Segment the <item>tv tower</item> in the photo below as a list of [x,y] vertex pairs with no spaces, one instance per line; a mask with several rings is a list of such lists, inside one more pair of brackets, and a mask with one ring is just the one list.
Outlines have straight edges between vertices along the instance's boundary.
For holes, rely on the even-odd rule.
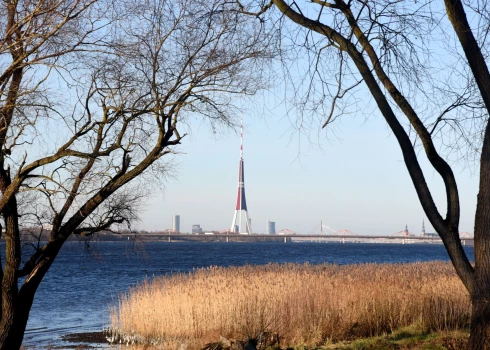
[[[236,208],[231,227],[231,232],[235,232],[248,234],[252,234],[251,223],[249,216],[247,208],[245,195],[244,176],[243,148],[243,121],[240,125],[241,130],[240,137],[240,154],[239,169],[238,190]],[[246,213],[245,214],[246,224],[246,232],[242,232],[242,212]],[[236,221],[238,216],[238,222]]]

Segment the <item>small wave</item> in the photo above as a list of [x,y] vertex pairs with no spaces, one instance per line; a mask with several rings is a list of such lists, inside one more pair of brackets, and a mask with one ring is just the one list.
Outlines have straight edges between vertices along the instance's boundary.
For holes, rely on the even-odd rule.
[[47,327],[38,327],[27,329],[24,338],[23,345],[28,347],[32,346],[39,349],[49,348],[49,346],[61,346],[66,343],[60,338],[64,335],[71,333],[99,331],[103,330],[104,324],[99,322],[98,324],[82,325],[49,328]]
[[40,327],[36,328],[26,329],[25,333],[36,332],[41,330],[45,330],[49,328],[47,327]]
[[62,327],[49,328],[47,327],[42,327],[27,329],[25,333],[27,335],[37,334],[44,333],[65,333],[66,331],[78,329],[89,330],[97,329],[99,330],[103,328],[103,324],[101,323],[99,324],[81,325]]

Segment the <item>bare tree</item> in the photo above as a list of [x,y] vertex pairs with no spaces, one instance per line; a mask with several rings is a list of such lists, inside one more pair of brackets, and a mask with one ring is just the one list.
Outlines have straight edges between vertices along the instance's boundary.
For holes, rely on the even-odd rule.
[[[472,304],[471,331],[468,349],[490,349],[490,126],[489,122],[490,102],[490,75],[484,58],[488,53],[486,42],[488,34],[488,4],[484,1],[470,1],[465,5],[459,0],[405,2],[389,0],[343,0],[302,2],[286,0],[239,2],[238,8],[263,20],[272,20],[281,24],[284,38],[297,52],[298,59],[306,64],[303,85],[305,94],[296,93],[292,98],[300,109],[301,123],[307,113],[312,112],[322,116],[324,127],[353,107],[352,100],[357,103],[369,93],[399,143],[405,163],[422,206],[429,220],[442,239],[458,275],[469,292]],[[463,145],[467,154],[480,157],[480,183],[474,231],[475,241],[475,264],[471,264],[463,249],[459,236],[460,204],[456,178],[446,156],[460,150]],[[422,147],[430,164],[443,181],[446,191],[446,213],[438,210],[419,162],[418,143]],[[466,10],[471,14],[471,24],[467,19]]]
[[[87,235],[133,219],[142,193],[126,186],[156,166],[165,171],[165,155],[172,154],[185,135],[182,130],[194,118],[202,118],[213,123],[233,124],[233,95],[254,93],[263,86],[260,74],[265,59],[271,58],[272,47],[263,37],[263,25],[232,10],[227,1],[215,0],[200,2],[189,0],[164,1],[152,0],[117,1],[79,0],[5,0],[0,6],[0,211],[4,225],[5,251],[1,280],[0,349],[20,348],[35,292],[68,236],[83,232]],[[23,265],[19,226],[33,223],[50,229],[48,241],[39,243]]]

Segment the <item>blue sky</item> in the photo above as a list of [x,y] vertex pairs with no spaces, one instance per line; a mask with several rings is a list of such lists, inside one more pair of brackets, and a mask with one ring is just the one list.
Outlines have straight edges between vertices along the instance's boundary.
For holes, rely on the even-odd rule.
[[[372,101],[363,83],[346,104],[345,113],[325,130],[319,129],[326,112],[313,117],[305,113],[307,130],[305,134],[295,129],[299,117],[297,111],[283,103],[283,98],[291,98],[295,91],[300,95],[307,91],[309,81],[308,60],[301,50],[293,57],[286,69],[291,76],[289,82],[281,81],[281,68],[271,85],[275,87],[249,101],[239,102],[243,108],[242,115],[236,115],[237,121],[243,116],[245,126],[244,133],[245,184],[248,207],[254,233],[266,232],[267,219],[276,222],[276,229],[288,228],[299,233],[319,233],[321,221],[336,230],[347,229],[359,234],[391,234],[401,231],[407,225],[410,232],[419,234],[424,219],[427,233],[434,231],[424,214],[408,174],[397,142]],[[230,228],[236,201],[239,153],[239,130],[226,130],[215,136],[205,124],[191,122],[192,134],[183,142],[176,160],[179,164],[175,179],[165,182],[165,192],[157,193],[147,202],[140,227],[147,230],[163,230],[171,227],[172,215],[179,214],[181,218],[181,231],[190,232],[192,224],[199,224],[206,230],[222,230]],[[411,102],[422,120],[433,120],[455,97],[444,91],[448,85],[455,93],[464,88],[465,64],[460,58],[460,48],[441,9],[441,21],[427,41],[432,50],[420,52],[420,59],[427,71],[421,70],[423,82],[396,80],[399,87]],[[460,231],[473,232],[474,217],[478,184],[477,164],[472,164],[472,170],[466,169],[464,163],[451,163],[459,186],[461,209]],[[444,186],[440,178],[428,164],[423,152],[419,150],[421,164],[436,202],[444,216],[446,209]],[[323,77],[329,89],[335,89],[335,55],[324,57],[325,71],[333,75]],[[354,74],[343,76],[352,83],[357,79]],[[322,87],[314,86],[314,90],[322,95]],[[324,107],[328,114],[328,100]]]
[[[287,228],[299,233],[319,233],[321,221],[336,230],[347,229],[359,234],[392,234],[402,230],[407,223],[410,232],[418,234],[424,219],[427,232],[434,232],[424,214],[402,159],[401,153],[395,139],[383,120],[375,111],[367,117],[361,114],[344,116],[325,133],[312,130],[311,140],[291,128],[294,112],[288,113],[285,107],[269,98],[267,93],[250,104],[256,107],[244,112],[244,142],[245,184],[248,207],[254,233],[265,233],[267,219],[275,221],[277,230]],[[193,123],[191,134],[185,139],[175,160],[178,164],[174,178],[165,182],[165,191],[156,193],[145,205],[138,228],[152,231],[171,228],[173,214],[181,215],[181,231],[190,232],[192,224],[199,224],[206,230],[222,230],[230,227],[234,211],[237,191],[239,151],[239,130],[222,130],[219,135],[214,135],[206,124]],[[478,182],[478,176],[463,168],[462,164],[453,164],[460,191],[462,212],[460,230],[472,232]],[[438,206],[445,212],[444,188],[437,174],[423,160],[422,165]]]

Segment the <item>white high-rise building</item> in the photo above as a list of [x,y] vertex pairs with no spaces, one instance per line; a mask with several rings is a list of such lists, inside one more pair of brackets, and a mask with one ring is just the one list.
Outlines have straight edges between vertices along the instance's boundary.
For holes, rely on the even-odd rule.
[[173,217],[172,224],[172,228],[174,232],[180,232],[180,215],[174,215]]
[[267,234],[276,234],[275,223],[276,222],[270,221],[268,219],[267,226]]

